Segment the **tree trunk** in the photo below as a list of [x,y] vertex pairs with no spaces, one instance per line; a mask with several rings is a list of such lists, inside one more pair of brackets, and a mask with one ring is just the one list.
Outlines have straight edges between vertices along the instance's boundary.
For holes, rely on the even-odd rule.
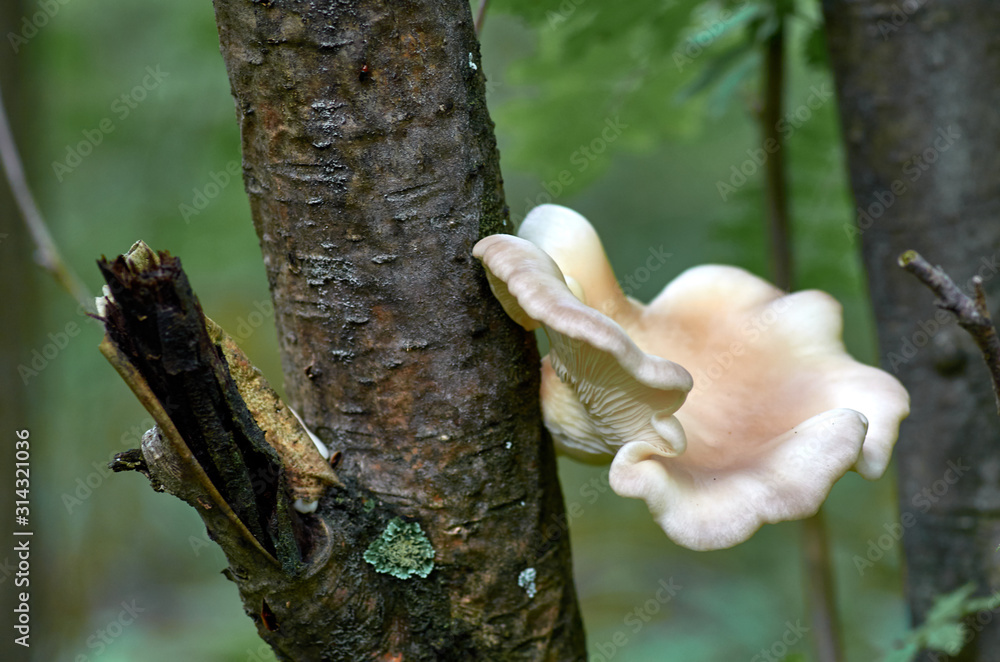
[[[849,235],[860,237],[878,326],[881,360],[910,390],[913,412],[903,426],[897,450],[907,596],[915,624],[922,622],[935,597],[973,580],[983,594],[1000,590],[1000,520],[1000,427],[988,372],[973,342],[945,311],[935,311],[933,297],[918,280],[897,267],[897,255],[912,248],[941,266],[969,293],[968,280],[979,273],[995,311],[1000,292],[997,261],[1000,244],[1000,113],[1000,12],[992,0],[967,0],[945,3],[905,2],[896,4],[854,0],[824,0],[823,6],[854,196],[858,207],[857,226],[844,226]],[[976,635],[956,660],[1000,661],[1000,618],[971,620]]]
[[[209,336],[200,331],[178,344],[201,314],[175,259],[154,257],[148,272],[120,261],[102,266],[119,303],[108,310],[109,339],[133,368],[116,364],[146,402],[159,400],[162,438],[183,438],[191,448],[167,463],[169,471],[187,462],[171,480],[154,482],[195,505],[231,561],[229,572],[262,636],[283,660],[583,660],[585,647],[572,578],[568,533],[553,451],[540,420],[538,358],[534,338],[509,320],[492,296],[471,248],[480,237],[510,228],[469,3],[462,0],[395,3],[214,0],[220,37],[242,133],[245,181],[275,306],[288,400],[340,461],[335,469],[345,486],[329,487],[316,515],[298,516],[267,491],[283,484],[282,476],[249,493],[245,479],[274,460],[231,386],[239,366],[219,367]],[[377,541],[421,529],[434,549],[433,570],[425,576],[393,577],[393,558],[379,557]],[[125,454],[118,468],[142,468],[141,456]],[[205,421],[233,404],[231,422]],[[214,487],[201,495],[189,469]],[[232,446],[212,448],[216,436]]]

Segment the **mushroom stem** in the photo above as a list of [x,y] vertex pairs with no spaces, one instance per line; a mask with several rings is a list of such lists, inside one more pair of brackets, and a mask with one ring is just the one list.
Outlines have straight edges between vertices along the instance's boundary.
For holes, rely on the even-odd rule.
[[991,375],[998,413],[1000,416],[1000,340],[987,306],[982,278],[976,275],[970,280],[975,298],[971,297],[962,291],[941,267],[932,265],[914,250],[908,250],[898,257],[898,264],[908,272],[914,275],[938,297],[935,305],[954,314],[959,325],[969,333],[980,350]]

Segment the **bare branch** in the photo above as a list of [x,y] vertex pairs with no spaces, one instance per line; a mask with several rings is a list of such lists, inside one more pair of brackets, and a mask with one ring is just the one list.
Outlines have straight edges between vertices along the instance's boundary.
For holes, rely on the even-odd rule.
[[477,11],[476,17],[474,23],[474,29],[477,37],[481,36],[483,26],[487,10],[489,4],[489,0],[480,0]]
[[0,94],[0,157],[6,177],[26,225],[36,246],[36,262],[53,276],[59,285],[71,295],[89,312],[95,312],[94,299],[83,282],[63,259],[50,233],[28,186],[21,160],[18,153],[9,121]]
[[990,315],[986,302],[982,279],[978,276],[973,277],[974,298],[964,293],[940,267],[932,265],[915,251],[909,250],[900,255],[898,262],[901,267],[915,276],[938,296],[936,305],[956,315],[958,324],[970,334],[982,353],[990,373],[997,402],[997,411],[1000,416],[1000,341]]

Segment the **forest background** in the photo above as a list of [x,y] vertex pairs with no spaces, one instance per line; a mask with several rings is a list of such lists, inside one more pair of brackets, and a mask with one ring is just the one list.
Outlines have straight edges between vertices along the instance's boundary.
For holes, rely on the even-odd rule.
[[[646,302],[686,267],[727,262],[768,277],[760,133],[760,49],[742,47],[753,5],[644,0],[616,5],[580,0],[559,3],[493,2],[482,33],[482,56],[511,215],[518,222],[533,205],[549,201],[573,207],[593,220],[626,292]],[[0,10],[4,91],[32,186],[67,261],[95,292],[101,285],[94,258],[124,252],[137,238],[180,257],[207,314],[226,327],[277,386],[281,382],[271,303],[240,174],[239,134],[210,2],[190,0],[155,3],[57,1],[8,3]],[[114,453],[135,446],[152,421],[96,349],[103,332],[32,261],[18,218],[5,206],[0,243],[6,281],[4,323],[17,344],[4,350],[3,435],[27,426],[33,441],[32,467],[34,660],[175,660],[238,661],[274,659],[239,606],[236,589],[219,574],[226,561],[190,508],[171,497],[152,492],[139,475],[111,476],[104,465]],[[607,470],[560,460],[560,475],[570,519],[576,580],[592,655],[631,660],[747,660],[785,638],[790,661],[811,659],[801,626],[808,626],[803,599],[799,524],[770,525],[736,549],[707,553],[685,551],[667,540],[640,501],[618,498],[606,485]],[[877,355],[830,75],[815,37],[819,7],[802,1],[789,24],[783,134],[789,176],[797,289],[823,288],[844,304],[846,346],[861,361],[875,363]],[[877,660],[908,628],[902,589],[894,474],[872,484],[851,473],[836,485],[826,508],[848,660]],[[0,576],[5,597],[14,578],[6,569]]]

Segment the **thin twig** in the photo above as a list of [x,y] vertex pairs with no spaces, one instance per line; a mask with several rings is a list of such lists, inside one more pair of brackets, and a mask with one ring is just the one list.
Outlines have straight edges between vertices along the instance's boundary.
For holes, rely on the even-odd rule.
[[476,37],[481,36],[481,33],[485,19],[487,9],[489,4],[489,0],[480,0],[474,24]]
[[[792,288],[794,275],[791,239],[791,230],[783,140],[780,130],[784,103],[785,37],[783,17],[779,26],[766,42],[762,111],[760,117],[764,147],[769,155],[764,167],[766,182],[765,188],[766,212],[772,276],[776,285],[786,291]],[[816,659],[820,662],[839,662],[841,658],[840,624],[837,611],[835,587],[825,520],[822,509],[802,522],[802,537],[807,604],[813,631]]]
[[24,221],[36,246],[35,261],[52,275],[60,286],[78,301],[87,311],[96,312],[94,299],[83,282],[63,259],[47,227],[28,186],[21,160],[18,153],[1,94],[0,95],[0,160],[8,182]]
[[969,333],[980,350],[989,369],[997,404],[998,415],[1000,415],[1000,338],[992,321],[986,301],[982,278],[974,276],[971,280],[974,291],[974,298],[969,296],[960,289],[940,266],[933,266],[916,251],[910,250],[899,256],[898,263],[903,269],[914,275],[937,296],[936,305],[954,314],[959,325]]

